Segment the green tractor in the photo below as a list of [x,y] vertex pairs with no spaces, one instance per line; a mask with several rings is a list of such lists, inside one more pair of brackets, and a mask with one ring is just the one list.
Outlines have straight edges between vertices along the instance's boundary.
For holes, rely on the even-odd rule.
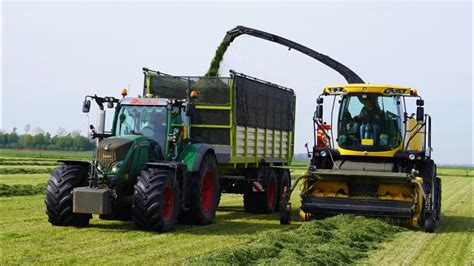
[[[145,83],[143,97],[126,97],[127,91],[122,91],[123,99],[86,95],[82,112],[89,113],[92,100],[98,104],[97,129],[91,126],[91,138],[98,140],[93,162],[66,160],[59,160],[63,164],[54,170],[47,186],[46,197],[46,211],[50,223],[57,226],[87,226],[93,214],[99,214],[101,219],[132,220],[139,229],[163,232],[172,229],[178,222],[205,225],[213,223],[222,192],[244,194],[244,203],[246,211],[271,213],[277,209],[280,196],[289,184],[289,170],[279,168],[291,163],[294,126],[294,95],[292,91],[234,73],[232,78],[176,77],[145,69]],[[278,99],[288,94],[287,113],[271,113],[273,123],[268,123],[267,112],[261,112],[258,117],[249,116],[249,106],[259,107],[259,102],[245,102],[253,99],[244,95],[255,92],[254,87],[275,96],[266,97],[268,101],[275,98],[281,105],[286,101]],[[104,131],[106,107],[115,109],[111,132]],[[270,101],[267,108],[277,108]]]

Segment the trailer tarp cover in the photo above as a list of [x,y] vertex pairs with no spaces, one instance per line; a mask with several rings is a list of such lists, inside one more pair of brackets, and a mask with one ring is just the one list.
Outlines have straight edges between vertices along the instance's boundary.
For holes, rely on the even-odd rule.
[[187,91],[195,90],[198,94],[196,101],[197,104],[229,104],[229,78],[207,77],[179,77],[163,75],[156,75],[152,74],[150,77],[150,91],[152,94],[162,98],[186,99],[187,95]]
[[186,92],[189,86],[189,81],[186,79],[175,77],[162,75],[158,75],[150,74],[150,82],[149,86],[150,86],[149,90],[152,94],[162,98],[166,98],[185,99],[186,97]]
[[293,131],[294,127],[294,100],[295,96],[293,91],[273,84],[254,79],[250,79],[237,73],[234,77],[235,97],[236,106],[233,107],[236,109],[236,123],[239,125],[282,130]]

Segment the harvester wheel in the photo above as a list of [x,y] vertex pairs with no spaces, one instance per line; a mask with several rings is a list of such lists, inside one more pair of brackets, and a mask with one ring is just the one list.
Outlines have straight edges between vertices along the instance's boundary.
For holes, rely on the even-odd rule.
[[440,221],[441,217],[441,211],[442,193],[442,186],[441,179],[438,177],[436,177],[436,215],[436,221]]
[[285,189],[289,190],[291,186],[290,175],[290,174],[288,170],[283,170],[282,172],[281,170],[278,180],[278,184],[277,201],[276,210],[277,212],[280,208],[280,203],[283,198],[284,200],[285,194]]
[[213,223],[221,195],[220,188],[220,181],[215,158],[213,154],[207,153],[204,157],[201,163],[200,170],[193,175],[191,183],[190,204],[190,211],[185,213],[180,217],[180,221],[187,223],[192,222],[190,223],[201,225],[208,225]]
[[79,226],[87,226],[92,216],[91,214],[78,214],[72,212],[73,197],[72,192],[75,187],[86,186],[87,184],[87,169],[77,165],[63,165],[56,168],[53,172],[47,184],[45,204],[46,204],[46,214],[48,215],[48,219],[51,224],[58,226],[66,226],[70,225]]
[[252,213],[256,213],[260,214],[265,213],[269,214],[275,212],[276,207],[279,203],[277,201],[278,193],[278,185],[276,175],[274,169],[267,169],[263,168],[258,171],[263,171],[264,177],[264,192],[254,192],[250,189],[244,193],[244,208],[246,212]]
[[433,217],[430,216],[432,215],[428,215],[425,219],[424,226],[424,231],[429,233],[433,233],[435,229],[435,222],[433,218]]
[[171,230],[175,227],[180,206],[179,189],[178,180],[175,180],[173,173],[169,170],[155,169],[142,170],[138,177],[133,198],[132,217],[135,223],[138,228],[146,230],[163,232]]

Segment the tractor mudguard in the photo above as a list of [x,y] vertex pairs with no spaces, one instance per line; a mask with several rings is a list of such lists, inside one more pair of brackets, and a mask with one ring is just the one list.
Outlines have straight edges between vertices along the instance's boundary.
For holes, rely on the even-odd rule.
[[59,160],[56,162],[64,163],[66,165],[77,165],[82,167],[86,172],[89,171],[90,167],[91,167],[91,163],[87,161],[77,160]]
[[177,160],[182,162],[187,165],[187,168],[188,172],[198,172],[203,158],[204,156],[207,152],[211,152],[215,154],[214,150],[211,145],[202,143],[198,143],[194,144],[190,144],[183,150],[181,154]]

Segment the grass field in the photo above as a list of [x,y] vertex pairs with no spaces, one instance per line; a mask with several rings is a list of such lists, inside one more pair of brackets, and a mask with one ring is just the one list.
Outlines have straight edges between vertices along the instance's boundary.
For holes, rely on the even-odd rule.
[[[163,234],[135,230],[132,222],[110,221],[101,220],[95,217],[88,228],[54,227],[50,225],[44,212],[44,195],[0,197],[0,210],[3,216],[0,221],[1,265],[20,264],[67,264],[74,263],[87,264],[168,263],[172,264],[221,262],[246,263],[319,263],[344,264],[349,263],[377,265],[382,264],[440,264],[473,265],[474,214],[472,192],[474,177],[473,169],[439,168],[438,172],[443,182],[443,207],[442,219],[434,235],[393,225],[383,220],[358,217],[338,216],[303,224],[296,220],[291,226],[279,226],[278,215],[253,215],[243,212],[242,195],[224,194],[219,206],[215,223],[209,226],[178,225],[175,231]],[[0,162],[46,162],[63,157],[86,159],[90,158],[90,153],[77,154],[68,152],[41,153],[34,151],[21,152],[17,158],[12,150],[2,151]],[[0,185],[17,186],[38,185],[46,184],[49,174],[0,174]],[[0,163],[0,169],[16,169],[20,168],[35,169],[55,166]],[[292,198],[293,218],[297,219],[298,197],[296,191]],[[304,169],[304,162],[294,166],[293,176],[300,174]]]

